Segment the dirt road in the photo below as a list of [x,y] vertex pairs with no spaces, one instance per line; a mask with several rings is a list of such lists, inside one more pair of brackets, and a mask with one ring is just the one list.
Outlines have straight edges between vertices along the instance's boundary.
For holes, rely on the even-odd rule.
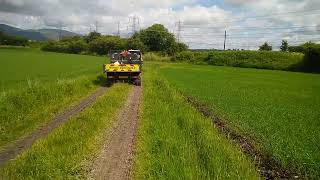
[[87,107],[94,103],[97,98],[105,93],[107,89],[107,87],[100,87],[100,88],[90,95],[82,100],[77,104],[67,109],[63,112],[59,114],[46,124],[42,126],[30,134],[14,143],[7,146],[0,152],[0,167],[4,166],[9,160],[14,159],[17,155],[21,153],[28,148],[31,147],[34,142],[39,139],[46,136],[56,128],[58,127],[65,122],[72,116],[79,113]]
[[120,110],[116,121],[111,131],[106,137],[106,141],[103,149],[93,164],[92,170],[89,178],[96,179],[109,179],[116,180],[129,179],[132,162],[133,154],[133,148],[134,144],[137,125],[140,100],[141,91],[141,87],[135,86],[132,92],[131,91],[124,107]]

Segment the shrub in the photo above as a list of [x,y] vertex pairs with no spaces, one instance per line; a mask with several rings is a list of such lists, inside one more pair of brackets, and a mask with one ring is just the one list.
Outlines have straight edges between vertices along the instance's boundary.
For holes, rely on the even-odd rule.
[[305,50],[305,54],[303,62],[303,70],[309,72],[320,72],[320,47],[310,47],[306,49]]
[[270,45],[266,42],[258,48],[260,49],[258,50],[263,51],[272,51],[272,46]]
[[23,37],[15,36],[11,36],[4,33],[0,31],[0,45],[4,45],[19,46],[24,46],[28,45],[28,39],[27,39]]
[[170,61],[170,57],[166,56],[160,55],[156,53],[148,52],[150,53],[147,53],[143,56],[143,60],[146,61],[157,61],[164,62],[168,62]]
[[299,53],[269,52],[271,51],[231,51],[233,50],[225,51],[220,51],[215,50],[211,51],[196,52],[186,51],[179,53],[172,57],[172,61],[186,61],[197,64],[203,64],[203,63],[212,65],[227,66],[243,67],[258,68],[269,69],[290,70],[293,65],[297,64],[303,60],[303,54]]
[[81,40],[77,40],[79,41],[72,41],[68,43],[68,47],[67,51],[68,53],[79,54],[82,52],[87,50],[88,49],[88,45],[83,41]]
[[145,47],[143,43],[142,43],[140,39],[136,38],[129,38],[126,42],[126,49],[138,49],[142,51],[143,52],[144,52],[146,48]]
[[99,55],[104,55],[108,54],[111,50],[115,50],[124,49],[125,47],[125,41],[122,39],[116,36],[103,36],[96,39],[89,43],[89,51],[92,53],[96,53]]

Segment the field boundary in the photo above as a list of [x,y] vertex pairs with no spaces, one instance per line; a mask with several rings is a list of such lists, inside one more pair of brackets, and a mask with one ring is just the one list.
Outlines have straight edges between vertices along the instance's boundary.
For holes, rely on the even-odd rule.
[[31,147],[34,142],[41,138],[46,136],[61,125],[70,119],[70,117],[75,115],[79,113],[85,109],[87,107],[93,104],[97,98],[104,94],[108,88],[106,87],[101,87],[96,90],[96,91],[92,93],[88,96],[83,99],[77,104],[68,108],[64,111],[58,114],[50,121],[46,124],[41,126],[25,137],[22,138],[13,143],[6,146],[0,151],[0,167],[4,166],[7,162],[13,159],[18,155],[30,147]]
[[199,101],[192,97],[185,95],[180,92],[181,95],[185,98],[186,102],[192,106],[198,111],[205,117],[211,119],[214,126],[219,132],[224,135],[233,143],[240,147],[241,151],[253,159],[258,172],[261,177],[265,177],[267,179],[294,179],[302,177],[306,177],[295,169],[297,168],[283,168],[272,156],[272,155],[267,153],[260,150],[255,146],[256,142],[251,138],[244,135],[229,127],[228,126],[223,119],[218,116],[213,109],[206,104]]

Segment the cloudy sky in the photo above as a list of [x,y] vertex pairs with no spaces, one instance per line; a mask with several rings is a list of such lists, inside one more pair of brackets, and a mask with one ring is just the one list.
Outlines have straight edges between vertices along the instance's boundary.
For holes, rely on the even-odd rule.
[[128,37],[133,30],[132,25],[135,18],[137,30],[145,28],[155,23],[159,23],[163,24],[183,42],[187,43],[192,48],[215,48],[219,49],[223,48],[224,32],[226,29],[227,35],[226,48],[255,49],[264,42],[267,41],[273,45],[276,50],[278,48],[282,39],[288,40],[290,44],[297,44],[310,40],[316,42],[320,42],[320,0],[159,0],[155,1],[151,0],[0,0],[0,23],[4,23],[25,29],[57,28],[61,25],[63,29],[83,34],[95,29],[97,24],[98,32],[105,34],[116,34],[118,30],[118,23],[119,21],[121,37]]

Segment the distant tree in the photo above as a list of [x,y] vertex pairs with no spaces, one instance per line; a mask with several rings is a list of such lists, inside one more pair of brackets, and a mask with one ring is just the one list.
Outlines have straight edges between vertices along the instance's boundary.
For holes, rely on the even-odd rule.
[[266,42],[258,48],[260,49],[258,50],[263,51],[272,51],[272,46],[270,45]]
[[92,42],[94,40],[99,38],[100,36],[101,38],[101,34],[97,32],[93,31],[95,32],[91,32],[86,36],[85,37],[85,41],[88,43]]
[[288,43],[288,41],[286,40],[282,40],[282,45],[281,43],[280,50],[283,52],[287,52],[288,50],[288,46],[289,48]]
[[169,32],[163,25],[159,24],[154,24],[154,25],[135,34],[134,34],[133,38],[139,38],[145,46],[146,46],[147,50],[154,51],[161,51],[166,53],[170,53],[171,48],[174,48],[175,42],[175,40],[174,35]]
[[145,47],[143,43],[142,43],[140,39],[136,38],[129,38],[128,40],[127,38],[126,45],[126,49],[138,49],[142,51],[143,52],[145,51]]
[[102,36],[98,38],[89,43],[89,51],[93,53],[95,53],[99,55],[105,55],[109,53],[111,49],[112,50],[120,50],[125,49],[125,45],[126,45],[125,41],[119,37],[115,36]]

